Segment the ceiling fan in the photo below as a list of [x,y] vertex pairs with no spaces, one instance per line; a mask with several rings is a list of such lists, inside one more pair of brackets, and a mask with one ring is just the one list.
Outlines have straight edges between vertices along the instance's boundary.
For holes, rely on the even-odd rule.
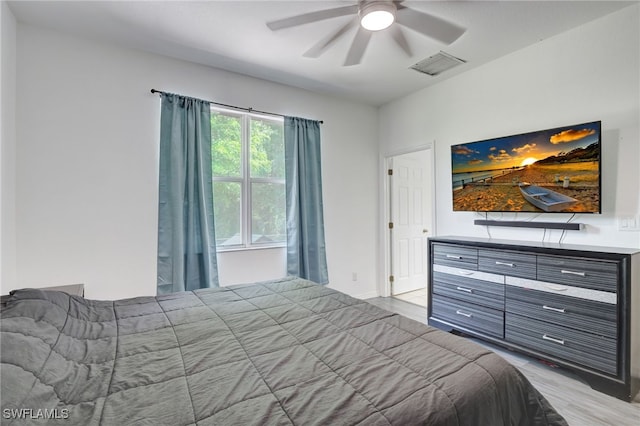
[[435,16],[402,5],[403,0],[359,0],[357,4],[316,11],[268,22],[267,26],[274,31],[347,15],[356,15],[356,17],[333,33],[322,39],[312,46],[303,56],[317,58],[350,29],[358,25],[357,31],[347,55],[344,65],[349,66],[359,64],[368,45],[373,32],[387,29],[396,43],[408,56],[412,56],[412,52],[401,28],[403,26],[438,41],[449,45],[459,38],[465,31],[465,29]]

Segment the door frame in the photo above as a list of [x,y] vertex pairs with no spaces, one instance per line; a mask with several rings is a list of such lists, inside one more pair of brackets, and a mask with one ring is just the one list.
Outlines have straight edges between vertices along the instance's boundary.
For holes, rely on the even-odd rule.
[[[427,224],[430,238],[436,236],[436,229],[437,219],[435,205],[436,192],[435,177],[435,142],[419,146],[405,149],[391,151],[380,155],[380,187],[382,191],[380,198],[380,214],[381,222],[379,226],[382,238],[379,247],[379,259],[384,260],[379,265],[379,273],[380,281],[378,287],[378,292],[381,297],[391,297],[391,284],[389,280],[391,273],[391,238],[388,224],[391,220],[390,210],[391,196],[390,179],[389,181],[388,171],[393,158],[397,156],[430,150],[429,178],[431,183],[431,197],[429,205],[431,219],[431,223]],[[428,277],[431,271],[427,271]]]

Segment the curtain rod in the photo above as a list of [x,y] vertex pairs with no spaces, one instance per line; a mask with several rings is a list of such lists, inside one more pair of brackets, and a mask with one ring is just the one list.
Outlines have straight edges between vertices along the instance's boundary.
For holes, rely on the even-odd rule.
[[[246,111],[251,113],[252,112],[276,116],[285,117],[285,115],[281,114],[258,110],[251,108],[240,107],[212,101],[204,100],[206,102],[216,105],[235,109],[240,110]],[[156,93],[163,94],[169,94],[171,93],[158,90],[151,88],[150,92],[154,94]],[[323,120],[316,120],[321,124],[323,124]]]

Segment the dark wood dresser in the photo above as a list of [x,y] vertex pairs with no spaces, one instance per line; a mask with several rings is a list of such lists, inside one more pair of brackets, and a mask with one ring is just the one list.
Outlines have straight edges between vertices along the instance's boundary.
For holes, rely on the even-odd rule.
[[442,329],[478,337],[574,371],[596,389],[629,402],[638,390],[640,367],[640,249],[614,248],[459,237],[429,238],[430,265],[428,323]]

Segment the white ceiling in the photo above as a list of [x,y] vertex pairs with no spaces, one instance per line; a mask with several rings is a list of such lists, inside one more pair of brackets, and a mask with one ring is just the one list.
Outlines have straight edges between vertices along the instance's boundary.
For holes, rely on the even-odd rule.
[[[114,42],[126,46],[166,55],[272,81],[339,96],[374,105],[380,105],[480,65],[638,2],[630,1],[403,1],[403,5],[441,18],[466,29],[461,37],[448,46],[407,28],[404,33],[413,53],[412,57],[407,56],[384,31],[374,33],[360,64],[346,67],[342,65],[356,30],[347,33],[317,59],[303,57],[303,53],[322,38],[336,31],[354,17],[339,17],[274,32],[267,28],[266,22],[308,12],[355,4],[357,0],[347,1],[325,1],[309,0],[287,1],[217,1],[9,1],[10,7],[19,22],[50,28],[76,35]],[[468,62],[435,78],[409,69],[415,63],[442,50]]]

